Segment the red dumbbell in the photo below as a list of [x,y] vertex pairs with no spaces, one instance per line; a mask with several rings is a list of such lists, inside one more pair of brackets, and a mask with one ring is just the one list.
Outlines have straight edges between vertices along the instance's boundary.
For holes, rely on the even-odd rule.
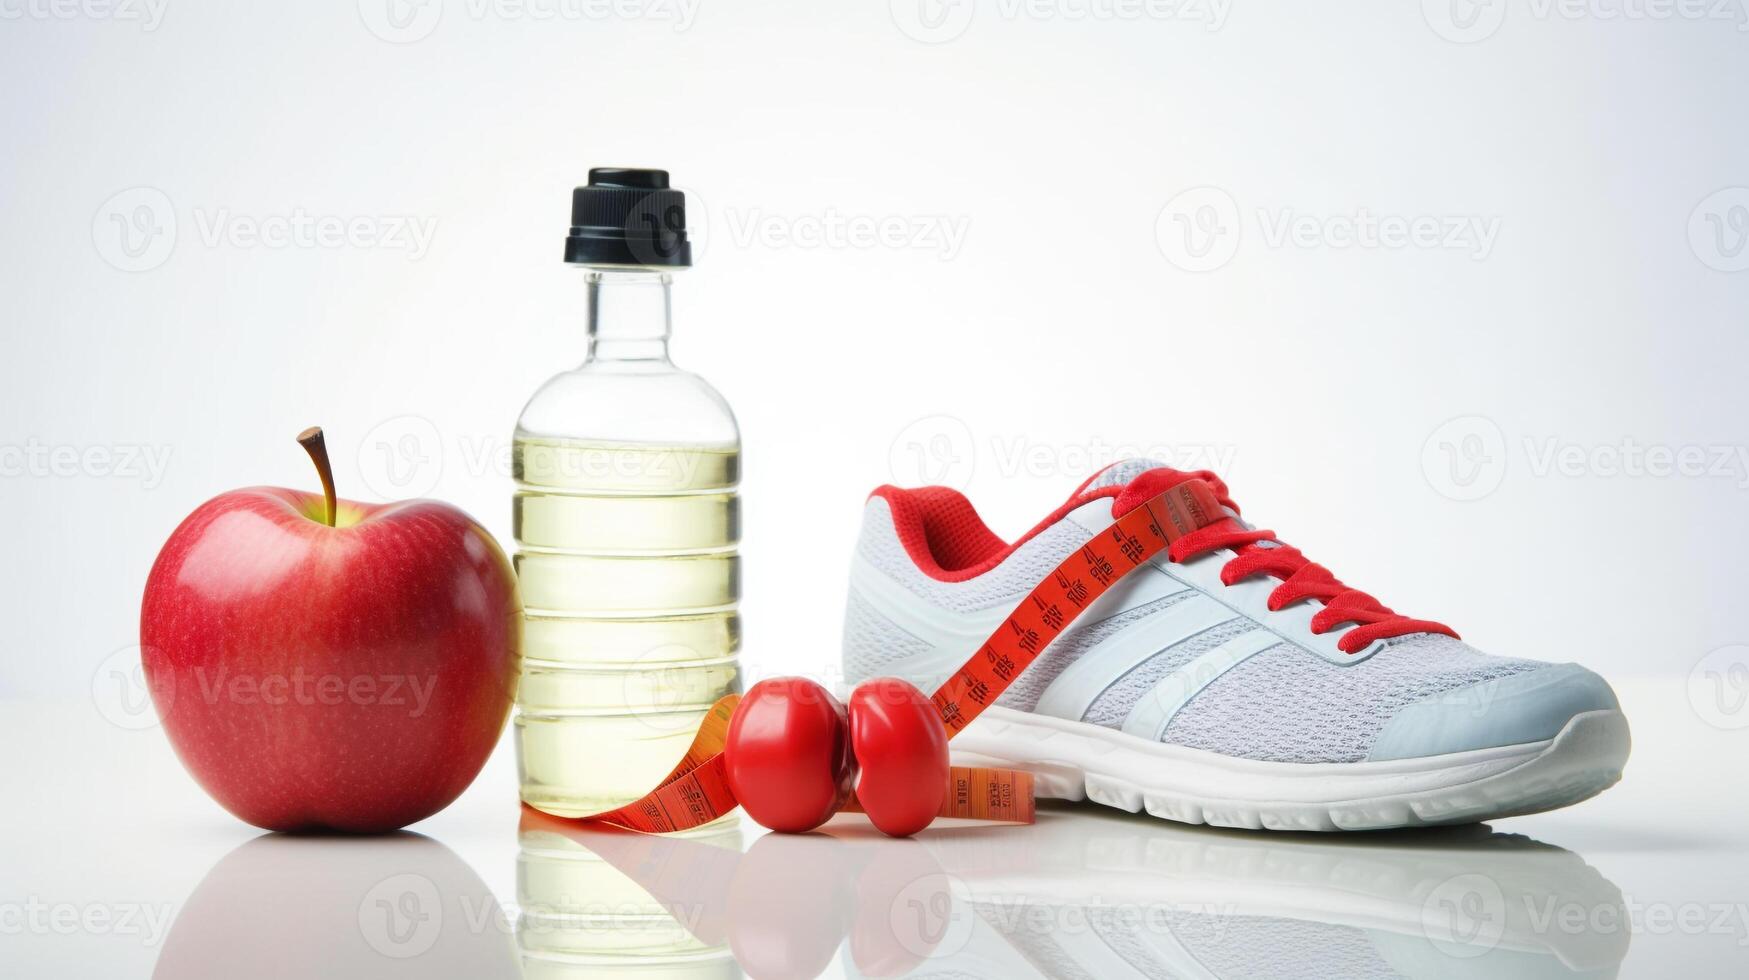
[[852,791],[858,765],[852,753],[845,708],[822,685],[801,677],[783,677],[761,681],[745,694],[729,725],[724,750],[727,780],[737,800],[757,822],[773,830],[799,834],[820,826],[844,805]]
[[851,744],[862,774],[855,787],[858,800],[871,822],[888,836],[906,837],[925,829],[937,815],[947,791],[949,775],[949,753],[946,733],[933,703],[912,684],[896,678],[877,678],[862,683],[852,693],[848,712]]
[[735,797],[757,822],[774,830],[799,834],[820,826],[844,805],[853,789],[871,822],[884,833],[902,838],[927,827],[941,807],[950,774],[946,733],[931,702],[916,687],[894,677],[866,681],[853,692],[848,712],[822,685],[804,678],[786,677],[759,682],[747,693],[730,723],[724,751],[727,778]]

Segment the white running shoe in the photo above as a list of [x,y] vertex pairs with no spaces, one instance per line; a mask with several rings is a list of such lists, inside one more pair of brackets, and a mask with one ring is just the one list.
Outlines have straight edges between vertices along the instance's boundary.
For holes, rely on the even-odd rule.
[[1288,830],[1351,830],[1468,822],[1552,809],[1587,799],[1618,781],[1631,746],[1627,722],[1608,683],[1583,667],[1483,655],[1442,624],[1400,616],[1241,519],[1222,482],[1209,472],[1182,473],[1148,460],[1129,460],[1104,469],[1022,539],[1010,545],[989,530],[963,495],[949,488],[878,488],[868,500],[851,574],[842,656],[848,681],[894,674],[932,691],[970,657],[1043,576],[1114,521],[1114,512],[1192,477],[1210,483],[1229,517],[1190,535],[1117,583],[1051,644],[999,699],[950,743],[956,763],[1032,770],[1041,796],[1082,799],[1189,823]]

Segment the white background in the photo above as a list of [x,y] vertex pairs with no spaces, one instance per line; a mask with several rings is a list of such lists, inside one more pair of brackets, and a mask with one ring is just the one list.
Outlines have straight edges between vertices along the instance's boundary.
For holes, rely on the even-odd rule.
[[[1591,665],[1620,685],[1661,674],[1659,713],[1675,731],[1741,750],[1749,634],[1741,597],[1749,575],[1749,270],[1749,12],[1739,5],[1196,2],[1188,4],[978,1],[494,4],[479,0],[287,4],[0,1],[0,426],[4,535],[0,711],[81,758],[152,759],[145,771],[182,779],[158,733],[113,726],[146,572],[165,537],[202,499],[241,485],[316,486],[294,434],[310,423],[326,427],[343,497],[435,496],[457,503],[509,541],[508,434],[529,393],[583,355],[581,278],[560,261],[570,190],[595,165],[664,166],[691,195],[697,266],[676,282],[675,360],[712,380],[738,412],[745,442],[745,660],[752,674],[829,674],[836,659],[843,570],[863,495],[880,482],[964,486],[998,532],[1020,534],[1097,466],[1136,450],[1220,469],[1248,515],[1402,612],[1444,620],[1484,650]],[[144,804],[159,784],[106,793],[73,758],[22,763],[84,802]],[[305,215],[349,224],[351,241],[260,242],[251,231]],[[1347,234],[1356,217],[1387,228],[1433,222],[1435,240],[1379,243]],[[1690,781],[1742,778],[1693,757]],[[390,231],[409,220],[430,237],[416,250]],[[867,225],[892,231],[884,244],[832,232]]]

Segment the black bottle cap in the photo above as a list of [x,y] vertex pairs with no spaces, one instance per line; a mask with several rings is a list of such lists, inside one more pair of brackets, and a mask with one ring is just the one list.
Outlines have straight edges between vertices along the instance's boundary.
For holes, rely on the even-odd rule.
[[687,238],[684,192],[669,188],[669,174],[663,170],[619,168],[591,168],[588,185],[573,189],[571,225],[565,248],[565,261],[574,264],[685,267],[691,266],[690,244]]

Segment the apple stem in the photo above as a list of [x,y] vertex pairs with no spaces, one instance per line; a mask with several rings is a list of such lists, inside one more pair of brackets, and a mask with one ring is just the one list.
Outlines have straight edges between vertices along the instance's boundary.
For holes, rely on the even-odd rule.
[[322,429],[318,426],[312,426],[300,433],[296,439],[307,452],[318,471],[323,489],[325,502],[324,523],[330,527],[335,527],[337,499],[332,469],[325,445]]

